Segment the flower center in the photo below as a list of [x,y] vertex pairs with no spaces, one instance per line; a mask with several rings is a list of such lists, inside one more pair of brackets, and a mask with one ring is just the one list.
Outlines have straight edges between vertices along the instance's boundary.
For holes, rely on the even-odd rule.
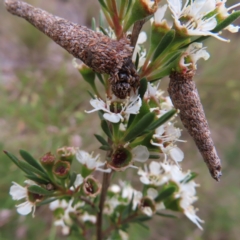
[[112,158],[112,162],[114,166],[121,166],[126,160],[128,156],[126,152],[124,150],[120,149],[118,150],[114,153]]

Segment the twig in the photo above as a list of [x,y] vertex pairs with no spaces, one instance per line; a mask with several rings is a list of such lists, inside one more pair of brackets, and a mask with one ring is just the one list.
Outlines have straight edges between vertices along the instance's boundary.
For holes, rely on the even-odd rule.
[[133,27],[132,35],[131,36],[131,41],[130,39],[131,43],[130,42],[131,46],[135,48],[138,38],[140,32],[142,28],[142,27],[146,21],[146,19],[142,19],[144,20],[140,20],[135,23]]
[[79,199],[83,201],[87,204],[91,206],[92,208],[96,208],[95,204],[93,202],[86,198],[82,196],[80,196]]
[[[112,175],[112,171],[111,173],[105,173],[103,174],[102,185],[102,190],[100,198],[99,207],[99,211],[97,217],[97,224],[96,228],[97,234],[97,240],[102,240],[102,218],[104,206],[104,204],[106,197],[107,191],[110,184],[110,180]],[[107,168],[105,164],[105,169]]]

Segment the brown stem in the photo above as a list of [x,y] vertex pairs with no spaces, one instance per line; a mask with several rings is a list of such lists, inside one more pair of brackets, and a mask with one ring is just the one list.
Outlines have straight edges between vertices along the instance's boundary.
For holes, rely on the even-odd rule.
[[121,24],[120,23],[120,19],[118,13],[116,2],[115,0],[110,0],[112,1],[108,2],[108,7],[110,8],[112,15],[112,19],[114,27],[113,28],[115,32],[117,39],[121,39],[123,36],[123,29]]
[[[106,197],[107,191],[110,184],[111,175],[112,171],[111,173],[105,173],[103,174],[102,185],[102,190],[100,198],[99,207],[99,211],[97,215],[97,224],[96,228],[97,236],[97,240],[102,240],[102,218],[104,206],[104,204]],[[105,166],[105,170],[107,168],[106,164]]]
[[170,81],[168,91],[172,101],[175,108],[180,110],[179,116],[184,126],[188,131],[193,138],[205,162],[206,163],[213,178],[218,181],[221,175],[221,162],[217,154],[211,135],[205,115],[198,93],[197,89],[193,80],[194,72],[188,73],[183,73],[173,72],[170,76]]
[[141,20],[138,21],[134,24],[132,33],[131,38],[131,46],[135,48],[138,38],[139,35],[142,28],[142,27],[146,21],[145,19]]

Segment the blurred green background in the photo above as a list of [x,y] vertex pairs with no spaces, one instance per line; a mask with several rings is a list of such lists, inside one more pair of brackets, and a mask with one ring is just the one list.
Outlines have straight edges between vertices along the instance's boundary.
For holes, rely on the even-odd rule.
[[[54,151],[59,147],[66,145],[78,146],[88,151],[97,151],[97,141],[93,140],[93,133],[99,132],[95,116],[85,114],[83,110],[90,109],[89,96],[85,90],[89,89],[72,65],[72,57],[65,51],[25,21],[7,13],[1,0],[0,5],[0,138],[0,190],[0,240],[24,239],[32,240],[74,239],[64,237],[51,226],[52,217],[46,206],[37,209],[35,220],[30,216],[25,217],[17,215],[14,207],[15,203],[9,195],[9,190],[12,180],[22,184],[24,180],[24,175],[10,161],[2,152],[3,149],[17,154],[19,149],[26,149],[37,158],[49,151]],[[215,143],[222,161],[223,169],[223,175],[220,183],[216,183],[210,176],[206,167],[192,140],[186,131],[182,132],[182,138],[188,142],[178,144],[185,151],[185,159],[182,166],[184,170],[190,169],[199,174],[195,181],[202,186],[197,189],[199,198],[195,205],[201,210],[197,214],[205,220],[204,231],[199,230],[185,217],[181,215],[176,219],[157,218],[149,223],[150,227],[150,235],[135,226],[131,228],[132,239],[147,239],[172,240],[179,239],[188,240],[209,239],[214,240],[239,239],[240,229],[240,98],[240,43],[240,34],[224,35],[231,40],[231,44],[213,39],[206,41],[211,57],[207,62],[200,62],[195,80],[203,103]],[[92,17],[98,15],[99,6],[97,0],[55,0],[47,1],[33,0],[27,1],[52,13],[82,25],[90,26]],[[168,79],[160,85],[166,90]],[[228,1],[228,6],[235,3]]]

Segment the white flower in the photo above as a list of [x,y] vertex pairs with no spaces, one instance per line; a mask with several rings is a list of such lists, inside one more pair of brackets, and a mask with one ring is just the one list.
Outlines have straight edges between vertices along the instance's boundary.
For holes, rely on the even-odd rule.
[[147,147],[142,145],[139,145],[137,146],[131,150],[132,156],[132,161],[145,162],[149,159],[149,155],[150,155]]
[[104,214],[109,215],[110,215],[114,212],[116,208],[120,203],[117,196],[114,196],[110,198],[107,197],[107,198],[104,205]]
[[133,188],[132,188],[130,184],[125,182],[120,182],[120,184],[122,188],[122,192],[121,197],[125,199],[127,199],[127,205],[132,199],[133,196],[133,205],[132,210],[135,210],[138,205],[139,204],[142,197],[142,192],[138,191]]
[[161,104],[161,110],[169,111],[169,110],[173,109],[174,106],[173,105],[170,97],[168,96],[166,97],[165,97],[163,102]]
[[51,202],[49,208],[53,211],[58,208],[62,208],[64,210],[62,215],[59,216],[59,217],[54,223],[55,226],[59,226],[62,227],[62,232],[64,235],[68,235],[70,232],[70,227],[73,223],[72,218],[68,215],[71,213],[78,215],[78,209],[79,209],[84,206],[84,202],[79,202],[73,206],[73,199],[72,199],[68,202],[65,200],[57,200],[53,202]]
[[121,190],[120,186],[116,184],[114,184],[110,186],[108,190],[116,194],[120,192]]
[[132,56],[132,60],[135,61],[136,59],[137,53],[139,54],[140,58],[139,57],[139,62],[138,67],[140,68],[144,63],[146,59],[146,49],[145,49],[139,45],[142,45],[145,41],[146,43],[147,38],[147,34],[143,31],[139,34],[138,39]]
[[[219,19],[224,19],[228,17],[230,14],[229,15],[228,11],[232,10],[232,9],[240,6],[240,3],[238,3],[228,8],[225,7],[225,2],[226,4],[227,0],[216,0],[216,7],[217,5],[216,9],[218,13],[217,17],[221,18]],[[225,29],[231,32],[231,33],[235,33],[238,32],[238,31],[240,27],[238,26],[234,26],[233,24],[229,24],[231,25],[228,25]]]
[[145,170],[139,169],[138,174],[138,175],[142,176],[140,178],[140,180],[143,184],[148,185],[158,186],[162,185],[168,181],[169,180],[169,176],[165,174],[165,172],[163,168],[162,167],[162,163],[161,163],[153,161],[149,164],[149,170],[148,170],[146,165],[144,166]]
[[[94,109],[90,111],[85,112],[90,113],[101,110],[105,112],[103,115],[104,118],[109,121],[115,123],[117,123],[124,120],[124,116],[128,117],[131,114],[137,114],[142,104],[142,99],[138,96],[134,96],[130,98],[129,97],[124,100],[125,101],[120,102],[116,102],[108,100],[105,103],[103,100],[96,98],[97,99],[92,99],[91,98],[90,103]],[[119,112],[119,106],[121,110]]]
[[212,36],[218,39],[224,41],[228,41],[218,36],[218,33],[214,33],[210,32],[217,26],[217,20],[215,19],[215,15],[209,18],[204,17],[214,10],[216,6],[215,0],[204,0],[186,1],[184,6],[182,6],[182,1],[178,0],[168,0],[169,8],[173,15],[174,21],[176,28],[190,36]]
[[69,203],[65,200],[56,200],[52,202],[49,204],[49,207],[52,212],[53,211],[58,208],[64,208],[62,209],[67,208],[68,204]]
[[83,182],[84,179],[83,178],[81,174],[77,174],[76,178],[73,185],[75,188],[79,187]]
[[162,6],[157,9],[157,10],[154,14],[154,20],[155,24],[163,24],[167,22],[165,21],[167,20],[163,19],[166,11],[167,9],[167,4],[166,4]]
[[[26,215],[32,212],[32,216],[34,217],[36,207],[36,203],[40,201],[42,197],[41,195],[33,194],[28,191],[27,186],[36,185],[36,183],[30,180],[27,180],[24,182],[28,185],[25,187],[23,187],[15,182],[12,182],[13,184],[10,189],[10,192],[9,192],[13,199],[13,200],[17,200],[26,199],[26,201],[20,204],[16,205],[17,211],[20,215]],[[29,197],[31,197],[31,201],[30,199]]]
[[151,207],[147,206],[143,206],[145,207],[141,207],[141,211],[146,215],[150,217],[152,216],[154,212],[152,211]]
[[86,212],[83,213],[85,214],[80,215],[80,219],[84,222],[88,222],[87,221],[89,222],[96,223],[96,216],[95,215],[91,215]]
[[70,227],[66,225],[63,219],[59,219],[59,220],[54,221],[54,225],[57,226],[58,226],[62,227],[61,231],[62,229],[62,234],[64,235],[68,235],[70,232]]
[[[196,64],[199,59],[202,58],[207,61],[210,56],[210,54],[202,47],[202,43],[198,43],[196,42],[189,45],[189,46],[186,50],[182,55],[180,61],[180,66],[184,71],[195,70],[197,69],[197,65]],[[185,63],[185,59],[187,58],[188,59],[188,63]]]
[[178,165],[179,164],[177,163],[182,161],[184,157],[184,154],[182,150],[175,145],[173,144],[177,141],[183,141],[178,139],[181,135],[181,131],[179,128],[175,128],[172,123],[167,123],[163,125],[162,125],[155,130],[155,135],[154,133],[153,138],[157,140],[158,142],[151,141],[152,145],[160,147],[160,148],[166,159],[167,155],[168,156]]
[[79,149],[76,153],[76,158],[81,164],[86,166],[88,169],[93,170],[98,170],[104,172],[111,172],[111,169],[105,169],[99,168],[105,165],[105,163],[99,161],[99,155],[98,155],[95,157],[94,157],[87,152],[80,150]]
[[190,171],[189,171],[185,173],[183,172],[176,166],[175,165],[163,164],[162,166],[167,174],[170,176],[170,180],[175,182],[178,186],[178,190],[174,195],[175,198],[180,198],[180,206],[182,209],[184,214],[194,223],[201,229],[202,229],[201,225],[199,224],[203,222],[196,214],[196,209],[191,205],[197,200],[196,193],[196,189],[194,189],[200,185],[196,184],[192,179],[191,181],[187,181],[184,179],[188,179],[190,175]]
[[152,188],[148,188],[147,192],[147,196],[150,198],[154,200],[158,195],[158,191],[156,189]]
[[158,101],[158,100],[162,95],[164,93],[163,91],[159,91],[158,88],[159,88],[159,84],[158,84],[155,86],[149,82],[148,83],[147,89],[144,96],[145,99],[151,99],[151,98],[155,100],[157,103]]

